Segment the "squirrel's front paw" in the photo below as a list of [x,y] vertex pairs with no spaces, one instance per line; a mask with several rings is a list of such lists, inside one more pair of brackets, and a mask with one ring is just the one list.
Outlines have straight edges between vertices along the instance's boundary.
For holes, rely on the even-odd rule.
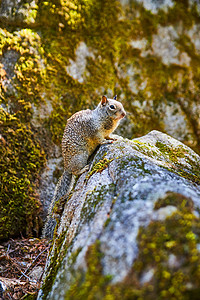
[[104,142],[103,140],[102,144],[109,144],[113,143],[113,142],[118,140],[120,138],[116,135],[110,135],[112,136],[105,137]]
[[111,144],[115,141],[112,139],[104,139],[102,143],[101,144],[101,145],[106,144]]

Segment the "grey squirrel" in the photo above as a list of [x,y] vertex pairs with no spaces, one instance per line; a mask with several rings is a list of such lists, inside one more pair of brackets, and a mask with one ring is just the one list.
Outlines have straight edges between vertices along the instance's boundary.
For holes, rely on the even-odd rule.
[[52,215],[53,209],[55,202],[65,195],[70,193],[75,180],[75,176],[80,175],[89,169],[88,163],[88,159],[95,150],[97,146],[106,142],[106,140],[114,140],[110,135],[117,127],[121,119],[125,117],[126,113],[121,103],[116,100],[116,95],[113,99],[109,99],[104,95],[97,107],[93,110],[88,109],[80,111],[71,116],[67,121],[62,140],[62,154],[64,161],[64,171],[57,184],[54,195],[50,205],[47,220],[44,227],[43,236],[48,238],[52,238],[56,222]]

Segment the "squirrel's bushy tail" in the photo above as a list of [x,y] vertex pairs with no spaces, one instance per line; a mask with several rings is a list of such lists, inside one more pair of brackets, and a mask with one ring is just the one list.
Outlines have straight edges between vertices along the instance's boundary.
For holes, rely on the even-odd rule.
[[43,237],[51,239],[53,238],[53,235],[56,224],[56,220],[54,216],[53,215],[53,209],[56,202],[57,201],[63,196],[70,193],[74,183],[74,180],[72,180],[74,176],[65,170],[61,177],[60,177],[55,189],[54,195],[49,208],[46,222],[45,223],[42,234]]

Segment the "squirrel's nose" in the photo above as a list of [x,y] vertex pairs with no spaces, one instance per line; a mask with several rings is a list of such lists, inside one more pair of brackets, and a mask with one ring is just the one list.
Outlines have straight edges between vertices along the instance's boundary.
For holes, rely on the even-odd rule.
[[121,114],[123,118],[126,116],[126,112],[124,110]]

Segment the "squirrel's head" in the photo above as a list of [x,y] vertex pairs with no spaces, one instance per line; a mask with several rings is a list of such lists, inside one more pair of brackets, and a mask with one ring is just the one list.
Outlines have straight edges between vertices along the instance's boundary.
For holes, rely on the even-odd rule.
[[117,96],[114,97],[114,99],[110,99],[105,96],[103,96],[100,103],[98,107],[109,116],[113,119],[115,120],[119,120],[125,117],[126,113],[123,106],[120,102],[116,100]]

